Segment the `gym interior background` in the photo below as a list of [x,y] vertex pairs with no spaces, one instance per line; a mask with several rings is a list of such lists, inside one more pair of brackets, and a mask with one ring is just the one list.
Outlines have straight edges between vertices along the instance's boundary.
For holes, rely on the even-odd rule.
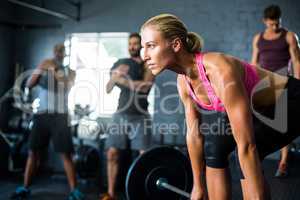
[[[204,39],[204,51],[218,51],[225,52],[244,59],[250,62],[252,39],[255,33],[264,30],[261,21],[263,8],[270,4],[277,4],[281,7],[283,15],[283,25],[299,35],[300,31],[300,2],[296,0],[235,0],[231,1],[211,0],[191,0],[187,1],[177,0],[170,1],[152,0],[134,0],[128,1],[116,0],[112,1],[104,0],[82,0],[80,9],[66,0],[22,0],[24,2],[42,7],[72,16],[72,18],[66,19],[45,14],[10,2],[6,0],[0,0],[0,96],[2,97],[13,87],[16,75],[26,70],[35,68],[43,59],[51,57],[53,44],[68,41],[73,34],[94,33],[98,38],[100,33],[124,33],[137,32],[144,21],[150,17],[160,13],[172,13],[178,16],[185,22],[189,29],[200,34]],[[183,110],[177,95],[175,74],[171,72],[164,72],[155,79],[155,85],[159,90],[159,94],[153,93],[152,99],[154,112],[153,117],[154,124],[164,123],[174,125],[173,129],[169,130],[154,126],[154,143],[172,145],[183,147],[185,143],[185,130]],[[48,158],[52,162],[47,162],[47,166],[56,172],[62,171],[62,167],[56,156],[49,151]],[[0,200],[8,197],[1,191],[8,190],[2,183],[11,181],[10,177],[4,176],[0,182]],[[296,172],[293,180],[289,180],[289,189],[300,185],[300,173]],[[283,197],[277,194],[277,199],[299,199],[300,195],[298,190],[298,196]],[[175,84],[164,85],[162,80],[173,80]],[[102,124],[109,120],[109,115],[100,118]],[[278,187],[286,187],[283,182],[275,182]],[[164,104],[165,111],[159,110],[160,104]],[[173,94],[173,98],[167,99],[162,97]],[[274,166],[270,164],[268,169],[273,170]],[[4,155],[0,151],[0,156]]]

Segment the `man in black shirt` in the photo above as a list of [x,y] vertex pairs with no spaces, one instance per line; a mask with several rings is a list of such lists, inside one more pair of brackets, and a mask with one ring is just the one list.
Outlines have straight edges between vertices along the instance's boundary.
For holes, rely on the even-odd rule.
[[130,147],[132,150],[137,150],[141,153],[149,147],[151,140],[150,118],[148,112],[148,104],[147,97],[153,82],[154,77],[149,69],[144,64],[140,56],[141,44],[141,36],[137,33],[132,33],[129,37],[129,42],[128,49],[130,56],[130,58],[121,59],[116,62],[111,69],[111,80],[107,83],[106,88],[107,93],[110,93],[115,85],[121,89],[117,111],[113,116],[113,122],[110,127],[110,134],[106,141],[107,155],[108,190],[108,194],[104,195],[102,199],[111,200],[116,198],[115,189],[119,165],[120,151]]

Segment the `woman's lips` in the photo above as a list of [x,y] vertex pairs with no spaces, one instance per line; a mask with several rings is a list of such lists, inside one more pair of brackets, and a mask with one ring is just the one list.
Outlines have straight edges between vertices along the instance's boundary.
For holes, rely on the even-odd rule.
[[151,69],[155,68],[155,65],[153,64],[148,64],[148,68]]

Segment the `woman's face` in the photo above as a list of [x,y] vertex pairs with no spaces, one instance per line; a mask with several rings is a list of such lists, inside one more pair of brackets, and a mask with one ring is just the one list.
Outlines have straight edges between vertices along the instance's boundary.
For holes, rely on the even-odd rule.
[[141,34],[142,40],[142,57],[145,62],[147,66],[151,71],[153,75],[157,75],[164,70],[170,65],[171,65],[174,60],[174,52],[172,48],[171,42],[165,39],[160,32],[156,30],[154,26],[147,26],[142,30]]

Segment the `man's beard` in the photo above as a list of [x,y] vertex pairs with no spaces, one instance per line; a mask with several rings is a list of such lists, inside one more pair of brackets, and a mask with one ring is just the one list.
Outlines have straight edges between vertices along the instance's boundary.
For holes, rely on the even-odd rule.
[[131,57],[136,57],[140,56],[140,51],[132,50],[130,50],[129,53]]

